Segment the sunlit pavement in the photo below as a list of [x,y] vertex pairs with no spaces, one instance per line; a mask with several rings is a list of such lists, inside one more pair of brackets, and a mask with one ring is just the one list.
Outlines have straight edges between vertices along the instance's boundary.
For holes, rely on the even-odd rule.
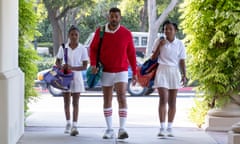
[[[178,96],[188,97],[190,96],[194,97],[195,95],[195,88],[193,87],[182,87],[184,88],[180,88],[178,91]],[[95,90],[93,91],[88,91],[88,90],[80,95],[85,96],[97,96],[102,95],[102,92],[100,91]],[[49,93],[47,89],[41,89],[41,87],[37,87],[34,89],[37,89],[35,90],[41,94],[47,94]],[[147,96],[158,96],[157,90],[156,90],[151,94]],[[129,93],[126,93],[127,96],[130,96]],[[140,96],[135,96],[138,97],[142,97]]]
[[[44,126],[48,125],[53,126],[63,126],[65,123],[63,109],[63,101],[62,97],[54,97],[47,93],[43,93],[36,102],[32,102],[29,106],[32,113],[28,118],[26,122],[27,126]],[[153,95],[142,97],[134,97],[128,96],[128,126],[146,126],[157,127],[159,126],[158,117],[158,105],[159,99],[156,93],[152,94]],[[99,96],[99,92],[92,92],[82,93],[83,97],[80,98],[79,105],[79,125],[86,126],[91,126],[100,127],[105,125],[105,121],[102,113],[102,109],[103,101],[101,96]],[[180,96],[177,100],[177,105],[176,122],[175,126],[188,126],[195,127],[195,125],[188,120],[188,112],[193,104],[193,98],[192,94],[187,93],[188,97],[184,97]],[[114,97],[113,102],[113,123],[114,125],[118,123],[118,118],[117,120],[118,115],[117,108],[118,107],[116,97]]]
[[[158,98],[157,93],[153,93],[152,95],[143,97],[128,97],[128,113],[127,128],[130,135],[130,138],[122,142],[113,140],[102,140],[102,136],[105,126],[105,122],[102,111],[102,100],[101,93],[94,91],[96,92],[90,92],[82,93],[83,97],[80,98],[79,105],[79,120],[78,122],[80,134],[76,137],[72,137],[68,135],[63,134],[65,124],[65,120],[63,110],[63,101],[62,97],[54,97],[46,92],[43,92],[37,101],[29,104],[31,115],[26,120],[26,125],[24,137],[20,140],[18,144],[31,144],[33,140],[41,139],[41,141],[32,143],[35,144],[55,144],[68,143],[75,144],[74,143],[90,144],[113,143],[150,144],[160,143],[173,144],[177,143],[192,144],[198,143],[205,144],[223,144],[227,143],[226,137],[226,133],[207,133],[202,129],[198,129],[188,118],[189,109],[193,106],[194,93],[179,93],[177,100],[177,111],[175,119],[174,126],[176,137],[169,139],[160,139],[156,136],[158,132],[159,124],[157,108],[158,110]],[[113,125],[116,133],[117,132],[118,122],[118,115],[116,97],[113,100]]]

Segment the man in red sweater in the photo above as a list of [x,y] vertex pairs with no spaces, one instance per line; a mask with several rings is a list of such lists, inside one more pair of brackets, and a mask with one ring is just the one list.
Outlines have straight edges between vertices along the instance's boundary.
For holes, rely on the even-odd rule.
[[[128,79],[128,67],[130,63],[133,73],[132,80],[133,78],[133,84],[135,84],[137,80],[136,69],[136,54],[131,33],[128,29],[121,25],[120,24],[121,17],[121,13],[120,9],[116,8],[111,8],[109,11],[108,22],[105,26],[105,30],[102,42],[100,53],[100,61],[103,66],[103,73],[101,78],[101,82],[103,91],[104,104],[103,106],[104,110],[104,114],[107,126],[107,128],[103,136],[104,139],[110,139],[114,137],[114,132],[112,126],[112,99],[113,87],[117,94],[117,98],[119,106],[119,117],[120,125],[118,133],[118,139],[123,139],[128,138],[128,134],[125,128],[125,126],[127,115],[127,105],[126,94]],[[97,73],[96,63],[97,59],[97,54],[98,46],[100,39],[100,28],[98,28],[95,33],[94,37],[90,45],[90,62],[92,69],[92,73]]]

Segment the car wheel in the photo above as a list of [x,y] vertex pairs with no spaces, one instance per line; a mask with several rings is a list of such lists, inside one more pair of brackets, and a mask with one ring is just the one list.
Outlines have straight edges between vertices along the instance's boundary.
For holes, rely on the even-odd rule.
[[51,94],[56,97],[58,97],[63,96],[62,91],[62,90],[52,87],[54,86],[48,85],[48,89],[50,93]]
[[132,96],[143,96],[147,89],[147,88],[142,87],[139,83],[136,83],[135,87],[134,85],[133,87],[132,81],[133,80],[129,79],[128,84],[128,93]]
[[155,90],[154,88],[147,88],[147,89],[144,94],[144,95],[148,95],[152,94]]

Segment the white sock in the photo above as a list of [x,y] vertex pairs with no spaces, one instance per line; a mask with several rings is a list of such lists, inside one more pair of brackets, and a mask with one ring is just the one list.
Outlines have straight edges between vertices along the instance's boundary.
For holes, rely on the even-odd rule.
[[67,125],[68,124],[71,124],[71,120],[66,120]]
[[77,127],[77,122],[75,120],[73,123],[73,127]]
[[161,122],[160,124],[160,128],[163,129],[165,129],[165,122]]
[[104,112],[105,120],[107,125],[107,129],[112,129],[112,108],[104,108]]
[[168,122],[168,127],[166,128],[171,129],[172,127],[173,122],[172,124],[172,122]]
[[119,109],[119,117],[120,125],[120,129],[125,129],[125,125],[127,118],[127,109],[126,108],[123,108]]

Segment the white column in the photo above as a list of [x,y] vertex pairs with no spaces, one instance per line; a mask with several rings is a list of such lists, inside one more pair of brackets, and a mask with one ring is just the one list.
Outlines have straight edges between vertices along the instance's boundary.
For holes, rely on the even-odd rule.
[[232,126],[231,132],[230,130],[228,133],[228,144],[239,144],[240,142],[240,122],[237,123]]
[[21,71],[18,66],[18,1],[14,0],[1,0],[0,3],[0,144],[16,144],[18,140],[24,132],[24,75]]

